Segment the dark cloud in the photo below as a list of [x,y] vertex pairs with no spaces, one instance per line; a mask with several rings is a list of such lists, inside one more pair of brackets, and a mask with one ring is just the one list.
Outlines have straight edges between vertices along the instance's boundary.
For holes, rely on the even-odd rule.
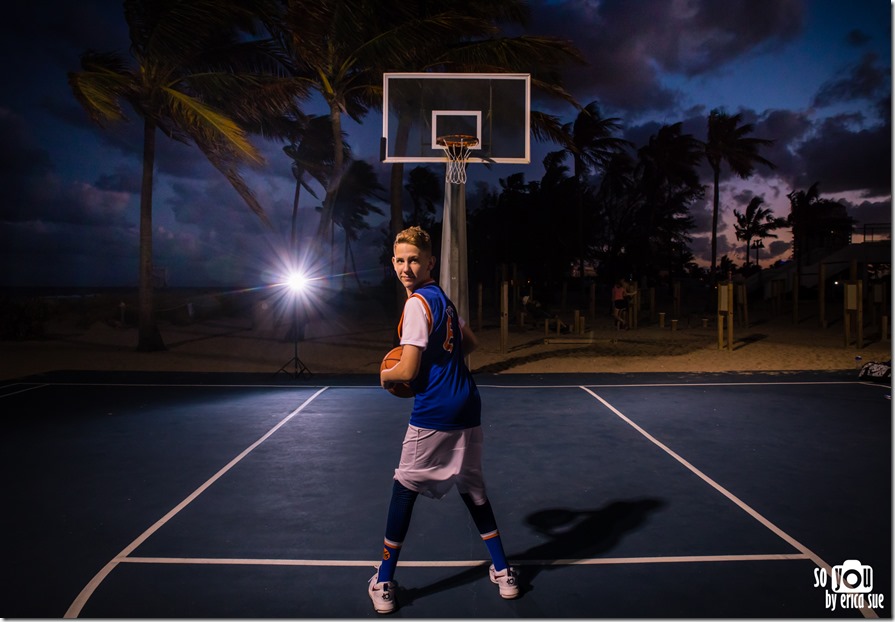
[[696,234],[707,233],[711,233],[713,212],[712,200],[710,199],[694,203],[691,207],[690,214],[694,224],[692,233]]
[[892,171],[891,132],[889,123],[865,129],[853,130],[854,117],[843,115],[827,119],[818,126],[812,137],[808,139],[799,147],[798,152],[804,168],[801,174],[794,177],[794,183],[801,188],[806,188],[815,182],[821,182],[825,192],[859,191],[868,196],[882,196],[891,194]]
[[[792,247],[792,241],[776,240],[766,245],[765,250],[768,254],[769,257],[775,260],[780,259],[786,259]],[[761,251],[758,259],[761,260],[764,253],[764,251]]]
[[[839,201],[846,206],[849,214],[857,221],[856,230],[861,230],[864,225],[887,223],[891,225],[892,204],[891,201],[864,201],[858,204],[853,204],[845,200]],[[890,234],[891,228],[885,233]]]
[[850,66],[822,85],[814,97],[812,105],[820,108],[843,102],[849,102],[861,99],[867,99],[874,100],[891,88],[889,77],[890,69],[880,65],[878,55],[872,52],[867,52],[860,61]]
[[773,141],[772,145],[763,147],[760,154],[775,165],[775,169],[770,170],[766,167],[759,167],[756,171],[757,176],[766,178],[779,176],[785,179],[793,179],[802,172],[802,161],[793,149],[793,145],[800,143],[810,134],[813,128],[813,121],[803,112],[783,110],[775,110],[769,112],[755,123],[755,130],[753,136]]
[[76,224],[91,224],[126,223],[125,210],[131,198],[130,193],[97,186],[89,183],[68,181],[58,175],[47,150],[37,144],[31,136],[23,119],[16,115],[0,110],[0,133],[7,138],[0,142],[0,187],[4,187],[4,198],[0,219],[9,222],[37,221]]
[[778,47],[800,33],[804,19],[804,6],[800,0],[735,0],[731,1],[699,0],[691,2],[608,0],[600,3],[587,0],[569,0],[564,2],[541,2],[534,5],[532,23],[536,24],[539,32],[572,40],[586,53],[589,67],[566,71],[566,85],[586,102],[597,99],[612,107],[630,111],[673,110],[681,97],[679,92],[663,84],[660,75],[661,70],[689,77],[713,71],[722,65],[742,55]]
[[855,47],[860,47],[871,41],[871,37],[860,29],[852,29],[846,36],[847,43]]

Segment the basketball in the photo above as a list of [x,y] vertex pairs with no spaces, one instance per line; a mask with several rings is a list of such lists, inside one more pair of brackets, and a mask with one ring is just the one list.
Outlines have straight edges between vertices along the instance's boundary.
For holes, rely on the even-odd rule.
[[[389,351],[385,356],[381,362],[380,371],[394,367],[400,361],[403,349],[401,345]],[[409,383],[392,383],[387,390],[395,396],[403,398],[410,398],[414,396]]]

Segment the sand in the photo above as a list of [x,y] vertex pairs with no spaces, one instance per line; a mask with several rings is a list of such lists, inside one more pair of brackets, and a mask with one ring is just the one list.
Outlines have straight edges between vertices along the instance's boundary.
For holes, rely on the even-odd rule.
[[[734,323],[733,348],[720,348],[715,320],[692,315],[679,321],[677,330],[659,326],[658,319],[643,319],[636,329],[617,332],[607,314],[585,323],[585,334],[550,334],[546,340],[543,325],[518,326],[513,321],[508,329],[506,346],[502,352],[498,321],[475,327],[481,346],[469,359],[475,373],[514,374],[661,372],[762,372],[816,370],[855,370],[866,361],[891,361],[891,340],[883,338],[882,329],[869,323],[864,328],[863,347],[858,348],[854,338],[846,345],[842,319],[822,329],[817,317],[809,313],[796,324],[790,316],[762,317],[758,313],[748,327]],[[277,373],[280,368],[291,361],[295,350],[285,323],[259,322],[257,317],[218,317],[189,322],[159,322],[167,350],[148,353],[136,351],[137,328],[106,320],[83,326],[66,317],[49,320],[42,338],[0,342],[0,379],[9,380],[52,371],[73,370]],[[298,348],[299,359],[315,374],[376,374],[382,357],[391,348],[396,319],[381,310],[373,309],[351,322],[335,316],[326,321],[312,320]],[[290,362],[286,372],[295,370]]]

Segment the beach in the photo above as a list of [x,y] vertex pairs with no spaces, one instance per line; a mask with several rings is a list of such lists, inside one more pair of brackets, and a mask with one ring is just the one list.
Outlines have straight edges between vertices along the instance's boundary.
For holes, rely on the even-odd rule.
[[[789,313],[769,314],[759,305],[747,324],[734,318],[731,342],[725,323],[720,342],[716,316],[689,313],[672,325],[670,316],[661,327],[659,319],[642,314],[636,329],[616,331],[608,313],[584,319],[584,329],[557,334],[552,325],[547,335],[542,323],[520,325],[515,317],[509,321],[503,348],[499,318],[486,318],[480,325],[472,321],[481,345],[468,359],[474,373],[526,374],[667,372],[672,373],[754,372],[832,370],[857,370],[863,363],[891,361],[891,337],[867,319],[859,348],[853,326],[847,345],[842,317],[823,326],[807,307],[797,323]],[[309,319],[302,339],[292,340],[288,318],[263,317],[255,306],[250,312],[158,321],[167,350],[152,352],[137,352],[137,328],[130,323],[115,321],[114,314],[88,322],[71,314],[56,314],[45,321],[41,336],[1,341],[0,377],[6,381],[54,371],[170,372],[225,372],[262,374],[294,371],[294,353],[313,374],[377,374],[382,357],[393,346],[397,316],[374,304],[350,313],[325,313]],[[572,324],[571,314],[563,319]]]

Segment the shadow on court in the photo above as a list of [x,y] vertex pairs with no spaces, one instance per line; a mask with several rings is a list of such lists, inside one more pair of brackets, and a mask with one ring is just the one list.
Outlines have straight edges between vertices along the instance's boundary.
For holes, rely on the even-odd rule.
[[[537,577],[541,572],[548,571],[558,562],[594,558],[611,551],[626,534],[634,531],[649,518],[650,514],[665,504],[655,498],[631,501],[615,501],[600,509],[590,510],[576,510],[565,508],[553,508],[537,511],[527,516],[525,522],[536,533],[549,538],[548,541],[521,552],[508,554],[508,559],[518,567],[520,598],[533,589]],[[398,606],[410,606],[418,599],[480,581],[488,576],[488,565],[467,569],[423,587],[405,589],[398,586]]]

